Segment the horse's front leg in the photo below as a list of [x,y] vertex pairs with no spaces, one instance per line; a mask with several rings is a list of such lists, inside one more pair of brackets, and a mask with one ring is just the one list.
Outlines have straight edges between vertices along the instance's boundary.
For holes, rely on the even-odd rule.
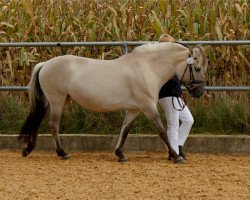
[[132,125],[133,120],[137,117],[140,112],[141,111],[126,111],[126,114],[124,119],[122,128],[120,134],[118,142],[115,149],[115,153],[118,158],[118,161],[121,162],[126,162],[127,160],[127,159],[124,155],[122,149],[127,137]]
[[162,123],[158,113],[157,107],[155,105],[155,108],[145,109],[144,113],[145,113],[148,118],[152,121],[154,126],[158,132],[160,137],[167,147],[169,151],[174,157],[174,162],[177,163],[181,164],[186,162],[182,157],[178,155],[172,147],[170,143],[168,138],[167,133]]
[[50,131],[54,140],[56,147],[56,152],[58,156],[65,160],[70,158],[70,154],[66,153],[63,149],[60,141],[59,134],[59,127],[60,121],[63,105],[57,104],[51,105],[50,103],[50,116],[49,125]]

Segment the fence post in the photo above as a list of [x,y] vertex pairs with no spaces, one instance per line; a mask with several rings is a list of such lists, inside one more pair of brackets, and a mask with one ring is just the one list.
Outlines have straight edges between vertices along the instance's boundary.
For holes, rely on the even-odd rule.
[[125,54],[123,55],[128,54],[128,42],[124,41],[126,42],[123,42],[124,53]]

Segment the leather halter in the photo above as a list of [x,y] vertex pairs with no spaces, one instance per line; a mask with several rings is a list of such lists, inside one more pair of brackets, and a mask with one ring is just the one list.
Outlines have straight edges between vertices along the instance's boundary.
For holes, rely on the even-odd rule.
[[[189,92],[196,88],[200,87],[204,81],[205,80],[195,80],[194,77],[193,64],[194,66],[194,60],[197,60],[197,58],[192,57],[191,53],[189,53],[189,55],[187,59],[187,65],[180,81],[187,89]],[[185,74],[188,68],[189,68],[190,78],[188,83],[185,83],[182,81]],[[196,66],[195,69],[197,72],[198,70],[199,72],[200,68]]]

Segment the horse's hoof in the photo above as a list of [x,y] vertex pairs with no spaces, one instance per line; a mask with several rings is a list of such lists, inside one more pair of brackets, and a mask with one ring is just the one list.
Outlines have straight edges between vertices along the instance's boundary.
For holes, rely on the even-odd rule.
[[184,158],[180,157],[174,160],[175,165],[176,164],[186,164],[187,162]]
[[118,158],[118,162],[127,162],[128,161],[126,157],[124,155],[122,151],[118,149],[115,149],[115,154]]
[[27,157],[32,151],[35,147],[33,144],[27,144],[27,146],[22,149],[22,155],[23,157]]
[[125,157],[121,157],[123,158],[119,158],[118,161],[118,162],[122,162],[123,163],[128,161],[129,160]]
[[58,149],[56,150],[57,156],[62,158],[62,160],[66,160],[70,159],[71,155],[67,153],[62,149]]
[[22,157],[26,157],[30,154],[29,153],[26,149],[27,148],[23,148],[22,151]]
[[71,156],[70,154],[67,154],[62,156],[62,160],[68,160],[72,157]]

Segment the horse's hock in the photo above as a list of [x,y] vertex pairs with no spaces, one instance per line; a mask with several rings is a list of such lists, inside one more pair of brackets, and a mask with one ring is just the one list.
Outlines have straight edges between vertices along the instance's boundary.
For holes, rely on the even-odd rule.
[[[205,153],[246,154],[250,154],[250,136],[246,135],[190,135],[187,140],[185,147],[185,151],[189,152],[200,153]],[[103,135],[69,134],[61,134],[62,145],[64,146],[66,150],[70,152],[75,151],[114,151],[119,135]],[[164,151],[165,149],[164,144],[157,135],[131,134],[128,138],[125,144],[125,151]],[[12,149],[14,150],[21,149],[21,144],[17,140],[17,135],[9,134],[0,135],[0,149]],[[42,135],[38,135],[38,139],[37,143],[36,150],[50,151],[54,151],[55,147],[54,146],[53,140],[50,134],[44,134]]]

